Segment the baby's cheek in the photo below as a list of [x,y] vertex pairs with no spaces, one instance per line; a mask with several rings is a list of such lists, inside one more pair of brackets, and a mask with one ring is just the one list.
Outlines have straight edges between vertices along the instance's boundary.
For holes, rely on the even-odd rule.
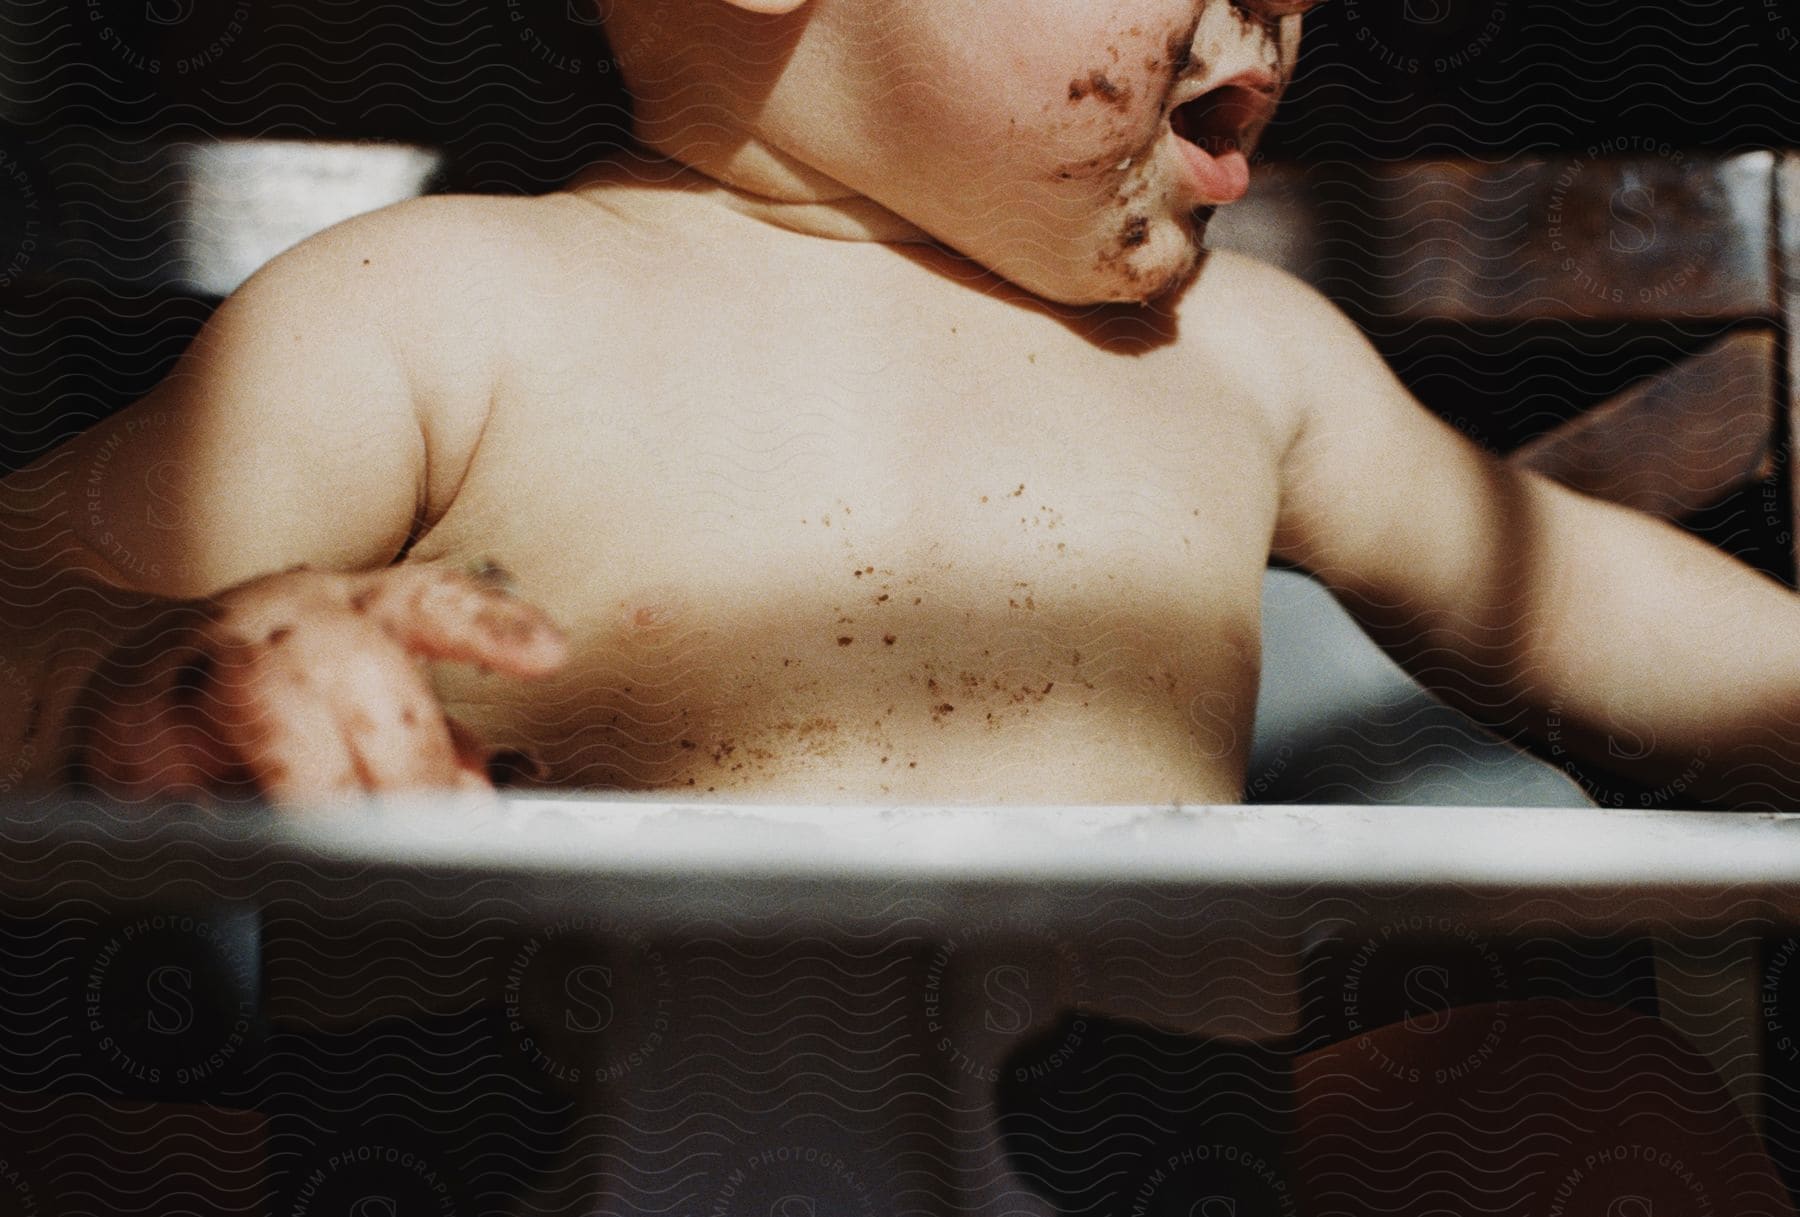
[[955,178],[960,192],[971,193],[991,183],[992,176],[1012,172],[1019,147],[1020,128],[1015,116],[1008,112],[1005,95],[983,97],[974,89],[958,89],[943,81],[905,80],[883,93],[866,115],[862,133],[867,158],[878,168],[897,167],[922,184],[943,185],[945,179]]
[[1036,87],[1037,103],[1035,112],[1041,126],[1062,146],[1063,156],[1057,171],[1074,176],[1115,168],[1128,158],[1143,154],[1145,143],[1156,135],[1178,65],[1168,56],[1182,35],[1160,37],[1133,27],[1131,33],[1091,55],[1065,76],[1052,76]]
[[1041,142],[1044,154],[1036,161],[1034,177],[1055,182],[1120,182],[1146,152],[1146,137],[1144,123],[1123,115],[1111,116],[1091,113],[1048,122]]

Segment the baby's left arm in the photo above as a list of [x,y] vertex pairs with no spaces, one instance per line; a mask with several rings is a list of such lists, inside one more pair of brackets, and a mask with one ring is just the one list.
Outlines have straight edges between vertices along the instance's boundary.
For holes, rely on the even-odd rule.
[[1261,301],[1284,334],[1297,422],[1284,461],[1275,553],[1317,575],[1385,649],[1427,686],[1498,730],[1529,733],[1557,754],[1590,761],[1659,789],[1658,805],[1690,805],[1699,798],[1741,806],[1800,808],[1800,596],[1666,522],[1574,492],[1486,452],[1420,406],[1355,327],[1332,304],[1296,281],[1271,274]]

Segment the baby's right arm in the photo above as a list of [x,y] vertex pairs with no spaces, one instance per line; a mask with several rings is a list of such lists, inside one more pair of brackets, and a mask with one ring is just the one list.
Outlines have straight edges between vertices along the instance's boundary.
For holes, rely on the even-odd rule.
[[40,789],[75,775],[121,797],[253,789],[280,799],[411,786],[482,784],[478,747],[443,719],[421,668],[430,658],[479,663],[519,676],[542,675],[562,662],[562,641],[542,614],[467,573],[392,564],[413,534],[448,509],[484,424],[501,342],[506,227],[485,214],[503,201],[424,200],[343,224],[275,260],[222,305],[169,377],[147,397],[0,482],[0,791]]

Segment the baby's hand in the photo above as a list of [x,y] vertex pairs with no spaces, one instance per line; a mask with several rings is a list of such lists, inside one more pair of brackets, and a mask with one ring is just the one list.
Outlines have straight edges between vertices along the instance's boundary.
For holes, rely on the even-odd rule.
[[485,747],[443,711],[426,676],[426,660],[456,661],[527,679],[548,675],[566,662],[567,642],[545,614],[497,587],[493,579],[421,564],[347,575],[298,568],[245,583],[209,601],[171,606],[152,627],[106,658],[83,691],[69,724],[70,778],[122,799],[260,796],[277,803],[301,803],[372,793],[431,789],[491,792]]

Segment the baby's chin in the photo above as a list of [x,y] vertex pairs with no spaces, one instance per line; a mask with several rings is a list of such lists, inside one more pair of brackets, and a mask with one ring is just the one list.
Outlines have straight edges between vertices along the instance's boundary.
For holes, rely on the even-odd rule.
[[1178,290],[1192,278],[1205,253],[1202,242],[1207,212],[1189,216],[1129,217],[1077,243],[1090,254],[1051,267],[1039,265],[1006,277],[1036,295],[1059,304],[1074,306],[1126,303],[1150,304]]

